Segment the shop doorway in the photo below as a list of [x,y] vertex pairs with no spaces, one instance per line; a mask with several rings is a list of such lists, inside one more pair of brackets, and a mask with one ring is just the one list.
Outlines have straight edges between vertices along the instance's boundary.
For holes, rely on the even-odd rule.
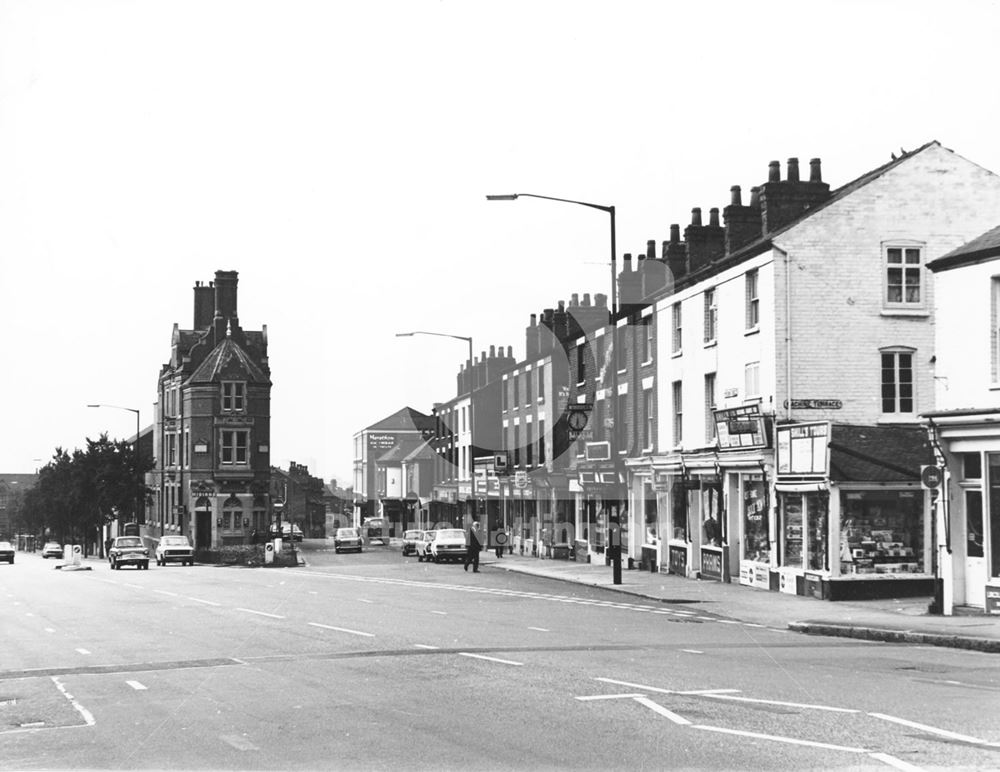
[[987,580],[986,562],[984,548],[984,534],[983,501],[982,492],[978,490],[966,490],[965,497],[966,546],[965,570],[965,606],[985,607],[985,587]]
[[196,512],[196,520],[195,549],[210,549],[212,532],[211,521],[211,511],[200,510]]

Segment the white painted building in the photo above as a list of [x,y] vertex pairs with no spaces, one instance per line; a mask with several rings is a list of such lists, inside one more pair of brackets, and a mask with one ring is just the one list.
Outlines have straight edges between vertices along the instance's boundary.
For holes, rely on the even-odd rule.
[[[996,227],[928,265],[933,273],[936,292],[935,361],[936,409],[923,414],[938,451],[938,462],[944,466],[943,486],[937,500],[938,545],[942,586],[942,611],[948,615],[963,607],[1000,614],[1000,226]],[[983,210],[996,212],[995,205]]]

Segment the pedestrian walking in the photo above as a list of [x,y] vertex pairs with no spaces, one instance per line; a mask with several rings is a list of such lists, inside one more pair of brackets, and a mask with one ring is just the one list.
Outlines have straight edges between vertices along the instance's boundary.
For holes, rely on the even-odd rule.
[[499,528],[496,533],[495,550],[495,554],[497,558],[502,558],[505,546],[509,541],[508,536],[504,528]]
[[472,523],[468,536],[468,540],[467,551],[465,559],[464,570],[467,571],[471,562],[474,572],[479,572],[479,555],[483,545],[479,522],[477,521]]

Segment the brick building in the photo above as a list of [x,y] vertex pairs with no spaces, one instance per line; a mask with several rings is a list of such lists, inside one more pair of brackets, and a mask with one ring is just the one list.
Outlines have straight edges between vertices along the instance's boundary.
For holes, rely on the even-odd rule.
[[198,281],[194,288],[194,318],[191,330],[174,325],[170,358],[159,374],[153,438],[154,469],[151,476],[154,499],[146,534],[155,537],[165,534],[186,534],[198,549],[245,543],[252,531],[265,532],[271,514],[270,477],[270,372],[267,353],[267,330],[243,330],[237,312],[237,271],[217,271],[207,286]]

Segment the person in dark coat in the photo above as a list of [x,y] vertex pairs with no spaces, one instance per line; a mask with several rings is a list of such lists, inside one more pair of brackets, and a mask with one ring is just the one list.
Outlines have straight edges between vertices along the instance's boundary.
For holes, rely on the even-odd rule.
[[465,559],[464,570],[467,571],[471,562],[474,572],[479,572],[479,555],[483,545],[479,522],[475,521],[472,525],[468,533],[468,541],[466,558]]

